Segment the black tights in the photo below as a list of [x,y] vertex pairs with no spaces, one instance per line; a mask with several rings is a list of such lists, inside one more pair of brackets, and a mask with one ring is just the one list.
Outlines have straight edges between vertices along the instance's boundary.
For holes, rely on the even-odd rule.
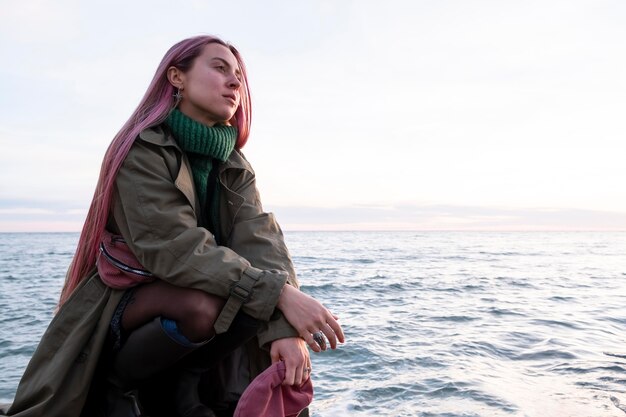
[[178,327],[182,334],[192,342],[200,342],[211,338],[214,334],[213,326],[226,300],[197,289],[178,287],[161,280],[157,280],[151,283],[142,285],[135,289],[133,295],[123,313],[121,323],[123,330],[129,333],[141,326],[160,316],[176,321]]

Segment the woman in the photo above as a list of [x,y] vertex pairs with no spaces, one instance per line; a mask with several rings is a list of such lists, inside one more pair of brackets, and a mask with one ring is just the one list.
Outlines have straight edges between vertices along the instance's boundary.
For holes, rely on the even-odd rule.
[[[307,344],[315,353],[326,349],[324,334],[333,349],[345,338],[336,317],[319,302],[299,291],[296,276],[280,229],[272,215],[262,211],[253,171],[240,151],[248,139],[251,111],[245,67],[236,48],[214,37],[201,35],[176,44],[166,53],[141,103],[113,141],[105,156],[96,190],[60,299],[59,308],[26,370],[8,415],[33,416],[139,415],[141,407],[152,407],[151,415],[166,407],[168,415],[199,416],[228,415],[247,384],[272,362],[283,360],[287,369],[284,384],[298,385],[307,379],[311,368]],[[115,289],[104,284],[95,267],[100,245],[109,233],[121,236],[141,265],[158,279],[127,289]]]

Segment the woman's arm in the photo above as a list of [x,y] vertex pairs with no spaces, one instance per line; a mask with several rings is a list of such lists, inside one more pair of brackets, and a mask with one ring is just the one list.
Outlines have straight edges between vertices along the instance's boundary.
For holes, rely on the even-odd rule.
[[[283,233],[273,214],[264,212],[256,183],[256,179],[254,171],[249,163],[238,150],[231,156],[232,161],[221,168],[221,177],[224,195],[221,206],[221,218],[228,218],[232,215],[233,205],[228,203],[237,198],[241,198],[241,205],[236,208],[237,213],[232,224],[226,224],[222,233],[228,237],[227,245],[236,252],[248,260],[253,266],[265,270],[279,270],[284,271],[288,274],[287,283],[294,287],[299,289],[299,284],[290,254],[286,246]],[[269,349],[272,342],[278,339],[300,336],[297,331],[289,323],[280,311],[276,309],[270,321],[263,323],[258,335],[259,345],[264,348]],[[244,168],[235,170],[230,168],[234,163]]]
[[237,284],[251,287],[250,296],[241,309],[259,320],[268,321],[274,311],[278,298],[287,278],[287,274],[279,271],[265,271],[251,266],[250,262],[229,248],[216,245],[212,235],[206,229],[197,226],[197,219],[192,205],[187,196],[174,182],[172,168],[178,165],[176,148],[159,146],[137,140],[130,151],[117,175],[112,213],[117,227],[143,266],[161,279],[178,286],[196,288],[227,299]]
[[[279,317],[269,322],[266,327],[259,335],[261,345],[280,339],[296,336],[302,337],[314,351],[319,352],[322,348],[313,340],[312,333],[322,331],[328,339],[332,348],[336,348],[337,342],[344,342],[344,335],[336,317],[318,301],[300,291],[292,261],[284,241],[282,232],[272,213],[264,213],[256,184],[254,172],[242,155],[238,153],[247,169],[225,184],[227,193],[233,192],[245,200],[238,209],[234,224],[230,231],[229,246],[238,253],[244,255],[254,266],[266,269],[280,269],[288,272],[290,285],[286,285],[279,300]],[[297,345],[281,344],[283,351],[297,354],[298,350]],[[275,357],[276,344],[272,344],[272,353]],[[221,173],[224,179],[229,177]],[[230,201],[227,194],[225,201]],[[287,371],[291,367],[287,363]]]

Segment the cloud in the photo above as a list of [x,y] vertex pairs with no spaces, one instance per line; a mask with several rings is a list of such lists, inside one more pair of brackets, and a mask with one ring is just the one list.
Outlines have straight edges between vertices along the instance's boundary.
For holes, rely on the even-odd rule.
[[0,199],[0,232],[75,232],[81,230],[88,209],[73,201],[64,201],[9,199]]
[[15,208],[8,208],[0,209],[0,215],[4,216],[9,215],[24,215],[28,216],[35,215],[48,215],[55,214],[55,211],[39,208],[17,207]]
[[[395,205],[348,205],[333,207],[293,206],[267,206],[266,209],[275,213],[280,224],[286,230],[435,230],[552,231],[556,230],[569,231],[579,230],[604,231],[626,231],[626,212],[620,212],[558,208],[517,208],[421,204],[397,204]],[[0,199],[0,232],[32,231],[80,231],[87,212],[87,207],[74,201],[44,201],[17,199]]]

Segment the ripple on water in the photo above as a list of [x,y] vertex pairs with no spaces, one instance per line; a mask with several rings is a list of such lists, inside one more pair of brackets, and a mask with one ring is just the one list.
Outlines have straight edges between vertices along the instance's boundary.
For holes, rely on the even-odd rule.
[[618,358],[625,359],[626,359],[626,354],[619,354],[607,352],[603,352],[604,355]]
[[544,349],[536,351],[525,352],[515,355],[512,359],[520,361],[538,361],[560,359],[575,359],[578,357],[574,354],[563,350],[555,349]]
[[459,386],[459,383],[448,383],[447,386],[437,389],[428,393],[429,396],[440,397],[446,397],[451,396],[471,399],[473,401],[482,403],[496,409],[502,409],[506,411],[516,411],[517,409],[514,405],[502,399],[490,394],[484,392],[480,390]]
[[484,357],[495,358],[510,359],[515,356],[516,351],[510,348],[494,342],[480,341],[466,341],[461,343],[456,342],[452,344],[452,351],[457,352],[465,356],[472,357]]
[[475,321],[480,319],[479,317],[463,315],[451,315],[449,316],[431,316],[429,319],[433,321],[449,322],[456,323],[470,322]]
[[487,309],[488,313],[492,314],[492,315],[500,317],[501,316],[518,316],[522,317],[526,315],[523,312],[505,308],[491,307]]
[[575,297],[569,296],[552,296],[548,298],[550,301],[559,302],[566,302],[568,303],[573,302],[577,302],[577,300]]
[[581,327],[574,323],[558,320],[538,319],[534,319],[530,321],[534,324],[550,327],[563,327],[571,329],[576,329],[577,331]]

